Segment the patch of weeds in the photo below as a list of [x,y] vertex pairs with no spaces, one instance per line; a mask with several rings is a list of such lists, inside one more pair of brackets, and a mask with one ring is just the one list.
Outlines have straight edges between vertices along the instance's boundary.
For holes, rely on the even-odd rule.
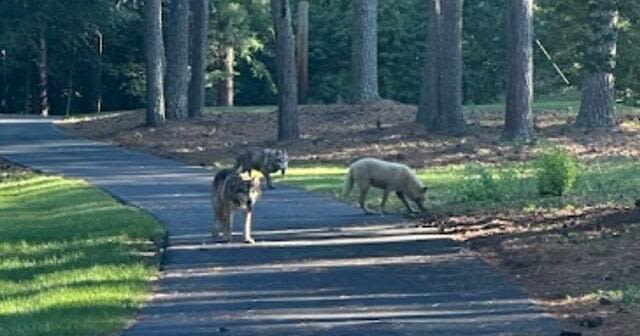
[[535,160],[536,174],[538,190],[541,195],[552,195],[559,196],[563,194],[568,190],[574,186],[578,173],[578,166],[577,159],[574,155],[567,151],[559,149],[546,149],[540,157]]

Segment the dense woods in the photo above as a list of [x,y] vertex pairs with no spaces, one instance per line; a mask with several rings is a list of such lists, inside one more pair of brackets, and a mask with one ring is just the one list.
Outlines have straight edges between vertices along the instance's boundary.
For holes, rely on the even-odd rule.
[[[86,6],[75,6],[73,2],[43,1],[38,3],[9,0],[0,3],[0,48],[2,52],[2,78],[0,91],[3,111],[64,114],[68,103],[72,113],[142,107],[146,104],[144,53],[140,51],[146,37],[142,1],[95,1]],[[351,47],[363,37],[365,42],[377,37],[377,79],[379,97],[417,104],[419,100],[427,38],[429,1],[411,0],[400,2],[381,0],[373,7],[374,2],[332,1],[308,1],[308,89],[301,94],[310,102],[330,102],[351,101],[357,65],[365,57],[353,58]],[[640,5],[634,1],[606,1],[615,8],[603,10],[604,2],[538,0],[533,15],[535,35],[571,84],[566,84],[535,43],[532,48],[534,69],[533,86],[537,97],[564,95],[578,98],[580,91],[593,92],[594,85],[613,87],[613,98],[633,104],[639,103],[640,81],[637,75],[640,71]],[[191,53],[191,66],[205,68],[206,104],[276,104],[276,42],[269,0],[226,1],[210,0],[207,12],[207,47],[204,65],[197,65],[198,53]],[[507,95],[507,2],[500,0],[465,1],[462,11],[462,104],[475,104],[504,101]],[[184,27],[184,7],[166,2],[164,6],[164,28],[168,77],[184,68]],[[184,92],[184,74],[164,85],[168,91],[167,102],[176,102],[177,110],[169,109],[168,117],[182,118],[185,102],[174,97],[174,91]],[[204,39],[194,35],[203,19],[195,8],[190,17],[190,48]],[[374,18],[378,35],[356,34],[361,18]],[[587,60],[603,59],[592,55],[611,54],[615,49],[615,69],[608,60],[593,64]],[[291,1],[293,27],[299,19],[298,1]],[[612,37],[598,45],[593,36]],[[191,1],[192,7],[203,8],[201,1]],[[593,17],[612,18],[607,23]],[[594,102],[585,101],[584,106],[593,106]],[[174,69],[174,59],[181,60]],[[199,73],[191,78],[200,81]],[[192,88],[192,96],[199,91]]]

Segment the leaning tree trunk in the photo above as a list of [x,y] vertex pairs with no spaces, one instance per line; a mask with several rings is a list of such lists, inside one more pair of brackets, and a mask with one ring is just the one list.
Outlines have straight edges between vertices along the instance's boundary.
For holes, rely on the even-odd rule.
[[47,55],[47,43],[45,29],[44,27],[40,27],[39,37],[38,56],[36,61],[38,70],[38,74],[39,106],[39,113],[44,117],[48,117],[50,110],[50,106],[48,94],[48,78]]
[[534,137],[534,131],[532,117],[533,87],[533,0],[507,0],[507,22],[508,26],[507,53],[508,71],[505,122],[502,139],[506,141],[527,141]]
[[585,55],[585,72],[583,76],[581,99],[580,107],[576,122],[578,126],[589,128],[610,127],[614,125],[615,102],[614,97],[614,75],[617,38],[617,31],[616,26],[618,15],[616,4],[616,0],[589,0],[588,4],[589,10],[590,26]]
[[440,77],[440,114],[442,130],[448,133],[455,133],[461,131],[464,125],[462,110],[462,23],[463,0],[445,0],[441,2],[442,18],[441,48]]
[[378,0],[356,0],[354,4],[354,20],[355,26],[353,31],[352,52],[353,94],[353,101],[358,104],[371,102],[379,99],[378,84],[377,57],[377,12]]
[[272,0],[271,3],[276,35],[276,54],[277,76],[278,100],[278,140],[285,141],[298,139],[299,135],[297,109],[297,78],[295,62],[295,45],[292,27],[291,9],[289,0]]
[[147,102],[146,121],[148,126],[156,126],[163,123],[165,119],[164,90],[163,83],[164,59],[164,48],[162,32],[162,0],[146,0],[144,4],[145,49],[146,65],[146,91]]
[[169,16],[167,24],[166,69],[165,94],[165,103],[167,114],[167,118],[171,120],[185,120],[188,116],[188,97],[189,75],[188,35],[189,27],[189,1],[181,0],[170,0]]
[[0,55],[2,59],[2,87],[1,91],[2,93],[2,97],[0,103],[0,110],[4,113],[8,113],[8,95],[9,89],[7,79],[7,59],[6,50],[0,50]]
[[308,81],[308,44],[309,22],[309,2],[306,0],[302,0],[298,2],[297,13],[297,26],[296,45],[297,53],[296,51],[297,63],[298,85],[299,102],[303,104],[307,103]]
[[218,89],[217,102],[219,106],[234,106],[234,74],[235,52],[233,46],[226,46],[224,50],[223,66],[224,78],[222,78],[218,84]]
[[192,0],[191,4],[193,15],[193,19],[191,37],[192,44],[191,63],[191,78],[189,86],[188,115],[191,118],[203,115],[205,96],[205,83],[206,61],[208,14],[208,6],[209,0]]

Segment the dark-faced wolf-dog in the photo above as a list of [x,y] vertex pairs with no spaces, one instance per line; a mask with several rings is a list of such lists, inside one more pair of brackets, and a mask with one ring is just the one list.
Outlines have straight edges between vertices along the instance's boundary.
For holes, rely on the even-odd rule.
[[360,192],[358,201],[360,206],[366,213],[370,213],[365,204],[366,196],[370,187],[375,187],[383,190],[383,197],[380,207],[382,214],[390,192],[394,191],[410,213],[414,212],[407,199],[407,197],[413,201],[423,213],[425,212],[424,203],[427,189],[417,177],[414,171],[404,164],[390,162],[372,158],[363,158],[350,165],[345,182],[342,196],[346,198],[352,189],[354,184],[358,185]]
[[253,147],[243,150],[237,157],[233,169],[240,172],[248,172],[250,176],[253,169],[261,172],[265,177],[267,185],[270,189],[274,189],[270,174],[280,170],[283,176],[288,166],[288,155],[285,150]]
[[222,169],[215,175],[213,183],[213,192],[212,197],[214,213],[214,221],[218,226],[218,232],[222,232],[225,238],[228,242],[232,242],[232,232],[233,216],[236,210],[243,210],[245,214],[244,235],[244,241],[247,243],[255,243],[254,239],[251,237],[252,211],[261,194],[260,181],[259,177],[253,178],[244,178],[234,170],[230,169]]

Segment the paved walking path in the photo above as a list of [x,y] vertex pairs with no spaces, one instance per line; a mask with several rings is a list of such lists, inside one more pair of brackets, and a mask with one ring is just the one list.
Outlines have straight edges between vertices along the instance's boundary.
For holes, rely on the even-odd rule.
[[142,310],[136,322],[124,335],[505,335],[560,335],[559,324],[539,311],[514,284],[455,242],[423,229],[409,228],[399,218],[362,215],[361,210],[300,190],[281,186],[275,191],[266,191],[257,207],[254,222],[256,245],[230,244],[212,244],[209,238],[211,218],[210,195],[211,171],[104,144],[72,138],[62,133],[50,121],[35,119],[9,119],[5,117],[0,122],[0,155],[33,168],[85,179],[124,201],[146,209],[166,225],[169,233],[169,246],[164,267],[150,303]]

